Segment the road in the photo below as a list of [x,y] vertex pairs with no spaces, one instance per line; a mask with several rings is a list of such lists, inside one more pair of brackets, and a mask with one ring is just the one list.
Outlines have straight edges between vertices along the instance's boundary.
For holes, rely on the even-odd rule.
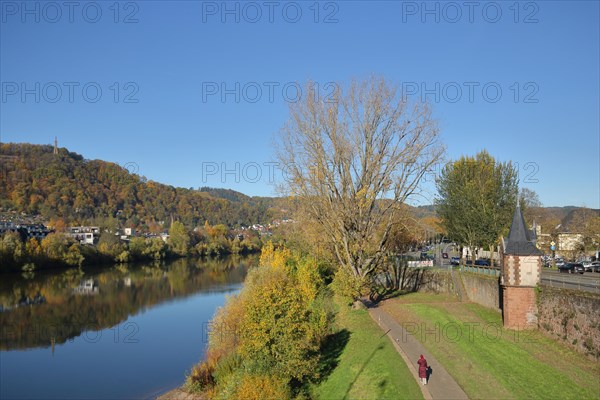
[[[573,289],[586,291],[600,294],[600,273],[591,272],[587,272],[583,274],[579,274],[559,273],[558,271],[547,268],[542,268],[542,274],[541,283],[547,285],[569,289]],[[443,244],[438,244],[433,247],[433,252],[436,256],[434,266],[438,268],[448,269],[450,265],[450,257],[459,255],[458,252],[455,252],[452,244],[441,243]],[[448,253],[449,258],[444,260],[441,256],[441,253]],[[420,254],[417,252],[412,255],[418,258]],[[441,265],[439,262],[441,258]]]
[[588,272],[581,274],[576,274],[560,273],[555,270],[551,270],[547,268],[543,268],[542,273],[542,284],[543,284],[570,289],[584,290],[596,293],[600,293],[600,273]]

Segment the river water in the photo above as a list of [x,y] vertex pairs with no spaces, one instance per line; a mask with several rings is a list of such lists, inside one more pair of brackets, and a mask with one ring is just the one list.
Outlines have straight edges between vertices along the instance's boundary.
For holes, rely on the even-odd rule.
[[181,259],[169,262],[114,266],[22,275],[0,275],[0,399],[97,399],[152,398],[183,383],[186,372],[204,356],[209,323],[216,309],[224,304],[227,297],[240,289],[248,269],[257,263],[256,258],[228,258],[208,260]]

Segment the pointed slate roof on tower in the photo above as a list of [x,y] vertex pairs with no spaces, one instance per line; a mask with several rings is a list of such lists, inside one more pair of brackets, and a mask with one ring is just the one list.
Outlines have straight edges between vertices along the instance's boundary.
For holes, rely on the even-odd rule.
[[504,253],[509,255],[530,256],[538,256],[542,255],[541,251],[535,246],[535,233],[527,229],[519,204],[517,202],[517,206],[513,218],[510,230],[508,237],[505,241],[505,246]]

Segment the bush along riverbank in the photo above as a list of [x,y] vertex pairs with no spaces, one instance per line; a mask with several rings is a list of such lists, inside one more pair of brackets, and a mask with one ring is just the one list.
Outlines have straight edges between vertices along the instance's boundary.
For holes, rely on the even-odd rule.
[[244,287],[238,295],[230,298],[226,305],[217,312],[211,324],[206,360],[193,368],[188,378],[184,389],[216,399],[287,399],[308,397],[309,383],[318,381],[323,376],[321,348],[332,331],[333,312],[327,299],[329,295],[325,283],[326,267],[314,258],[293,253],[285,248],[276,249],[270,242],[263,247],[259,266],[249,272]]

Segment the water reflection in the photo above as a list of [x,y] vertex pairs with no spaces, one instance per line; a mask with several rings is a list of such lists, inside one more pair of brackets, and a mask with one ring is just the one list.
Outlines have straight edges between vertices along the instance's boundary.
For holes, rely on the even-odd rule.
[[157,304],[191,295],[199,291],[214,292],[231,290],[231,285],[242,283],[248,267],[256,263],[256,258],[231,258],[202,260],[180,259],[170,262],[127,265],[120,265],[108,268],[74,269],[58,273],[36,274],[28,279],[17,276],[4,275],[0,276],[0,350],[27,349],[39,347],[53,347],[79,336],[84,332],[95,331],[115,326],[143,310]]

